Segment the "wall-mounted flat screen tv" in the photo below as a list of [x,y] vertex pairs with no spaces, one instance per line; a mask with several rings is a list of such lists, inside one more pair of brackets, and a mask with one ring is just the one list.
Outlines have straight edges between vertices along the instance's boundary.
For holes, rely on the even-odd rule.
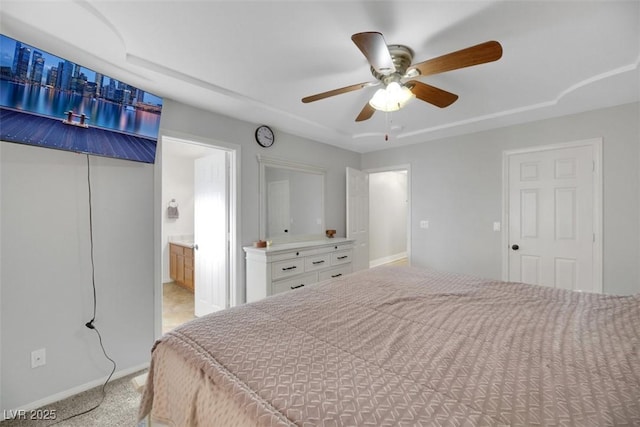
[[11,142],[33,145],[154,164],[162,106],[162,99],[145,91],[6,36],[0,34],[0,139]]

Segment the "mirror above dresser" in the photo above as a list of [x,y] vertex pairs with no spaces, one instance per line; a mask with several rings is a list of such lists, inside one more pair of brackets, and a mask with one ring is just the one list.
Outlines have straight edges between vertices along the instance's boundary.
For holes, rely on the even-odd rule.
[[326,170],[322,168],[263,156],[259,156],[260,174],[260,238],[275,243],[281,243],[322,239],[325,235],[325,217],[324,210],[325,182]]
[[302,288],[328,279],[340,277],[352,272],[353,240],[342,237],[327,236],[325,228],[325,186],[326,172],[323,168],[277,159],[258,156],[260,168],[260,240],[267,241],[267,247],[243,246],[246,262],[246,302],[253,302],[269,296]]

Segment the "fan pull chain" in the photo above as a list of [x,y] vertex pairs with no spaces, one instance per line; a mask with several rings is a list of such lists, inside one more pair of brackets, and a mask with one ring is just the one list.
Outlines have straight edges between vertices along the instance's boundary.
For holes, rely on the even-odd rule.
[[386,131],[385,136],[385,141],[389,141],[389,137],[391,125],[391,117],[390,119],[391,113],[389,112],[385,112]]

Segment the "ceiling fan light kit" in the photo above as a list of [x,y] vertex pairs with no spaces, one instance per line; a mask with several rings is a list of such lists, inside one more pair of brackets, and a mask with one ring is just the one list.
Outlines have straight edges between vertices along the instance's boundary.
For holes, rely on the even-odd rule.
[[415,96],[407,86],[400,86],[400,84],[396,82],[390,82],[385,88],[381,88],[377,90],[369,102],[369,103],[374,109],[385,112],[390,112],[397,111],[405,106],[411,99],[415,98]]
[[446,108],[458,99],[457,95],[419,81],[417,78],[432,75],[498,60],[502,55],[502,47],[498,41],[489,41],[412,65],[414,51],[405,45],[387,45],[382,34],[378,32],[363,32],[352,35],[352,40],[364,55],[370,65],[372,74],[376,81],[367,83],[360,83],[302,98],[302,102],[308,103],[382,83],[385,87],[378,89],[356,118],[357,122],[367,120],[378,110],[387,112],[396,111],[402,108],[414,97],[440,108]]

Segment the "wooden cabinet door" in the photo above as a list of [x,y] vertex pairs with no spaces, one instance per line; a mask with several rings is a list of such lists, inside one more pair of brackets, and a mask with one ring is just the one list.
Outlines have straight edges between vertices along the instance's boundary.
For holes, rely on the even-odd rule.
[[193,291],[194,289],[194,256],[193,249],[189,249],[185,248],[184,253],[184,286]]
[[170,256],[170,278],[174,281],[178,280],[177,279],[177,255],[171,251]]
[[179,285],[188,289],[194,292],[194,254],[193,249],[176,244],[170,243],[170,278]]
[[170,249],[170,278],[177,282],[182,280],[181,277],[183,277],[183,273],[179,273],[184,269],[179,265],[183,263],[183,247],[181,246],[170,243],[169,245]]

